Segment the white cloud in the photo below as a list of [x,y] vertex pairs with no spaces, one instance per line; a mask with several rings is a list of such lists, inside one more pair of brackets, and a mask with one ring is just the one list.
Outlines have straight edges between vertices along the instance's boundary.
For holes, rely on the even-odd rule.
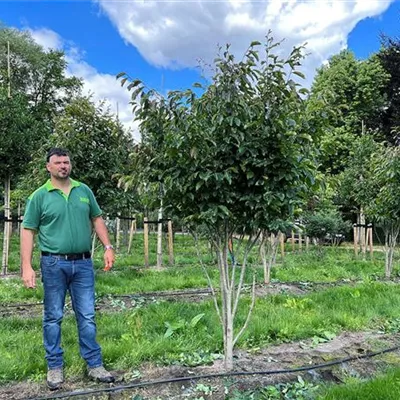
[[27,30],[31,35],[36,42],[42,46],[45,50],[56,49],[62,49],[64,44],[64,40],[55,32],[51,30],[46,28],[42,28],[34,30],[28,28]]
[[113,113],[118,114],[119,119],[127,129],[131,130],[133,136],[135,140],[139,141],[140,139],[137,123],[133,122],[133,117],[129,103],[130,99],[130,95],[126,88],[122,88],[114,75],[102,73],[98,71],[84,60],[84,53],[72,43],[64,39],[55,32],[46,28],[28,29],[35,41],[47,50],[52,49],[63,49],[66,54],[66,59],[68,63],[67,74],[76,76],[83,79],[83,92],[86,94],[91,94],[94,101],[99,102],[105,100]]
[[241,55],[252,40],[262,40],[270,29],[277,40],[285,39],[283,49],[289,52],[296,45],[301,45],[307,42],[307,52],[312,53],[305,61],[304,66],[309,85],[316,70],[327,58],[347,47],[347,37],[359,21],[382,14],[394,0],[260,0],[254,1],[232,0],[203,0],[172,1],[162,0],[124,1],[98,0],[101,7],[117,28],[121,36],[128,42],[135,46],[145,59],[151,64],[168,68],[191,67],[196,66],[199,58],[210,62],[216,55],[217,44],[230,43],[232,52]]

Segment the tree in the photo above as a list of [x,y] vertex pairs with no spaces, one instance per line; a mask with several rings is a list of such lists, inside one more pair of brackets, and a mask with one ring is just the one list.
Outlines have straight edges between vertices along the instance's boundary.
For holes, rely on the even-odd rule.
[[384,232],[385,240],[385,276],[390,279],[392,271],[394,251],[400,231],[400,149],[397,147],[388,147],[381,152],[376,154],[374,160],[374,179],[375,185],[378,189],[375,199],[370,204],[367,211],[382,228]]
[[[302,48],[294,48],[288,59],[282,59],[272,52],[277,45],[270,36],[261,50],[259,42],[252,42],[241,61],[237,61],[227,46],[215,61],[215,73],[209,86],[193,85],[204,90],[199,98],[193,90],[169,92],[167,100],[147,89],[140,80],[134,80],[127,86],[132,92],[134,106],[143,131],[143,140],[139,151],[150,161],[152,169],[147,171],[148,183],[162,182],[164,189],[163,201],[166,208],[186,222],[196,236],[196,226],[206,226],[208,239],[216,253],[220,275],[221,307],[215,302],[223,328],[225,361],[225,367],[230,370],[233,365],[233,348],[246,327],[250,317],[249,313],[241,328],[234,331],[234,319],[237,313],[249,253],[259,237],[260,232],[268,229],[272,221],[288,219],[313,181],[312,137],[307,133],[307,122],[304,118],[304,104],[301,94],[307,93],[292,78],[304,76],[299,70],[302,58]],[[238,264],[229,258],[229,241],[234,234],[241,238],[236,255],[241,257],[240,276],[237,277]],[[129,79],[126,75],[120,74],[123,84]],[[254,304],[254,294],[250,310]]]
[[136,197],[132,192],[127,192],[122,188],[118,187],[118,175],[132,173],[130,157],[134,147],[133,139],[103,104],[95,105],[89,97],[78,97],[65,106],[64,110],[55,120],[54,130],[42,147],[36,154],[35,158],[31,165],[31,178],[24,183],[31,190],[45,180],[47,175],[44,166],[44,155],[50,147],[62,147],[68,149],[71,154],[73,169],[73,175],[90,186],[105,212],[115,216],[119,213],[129,213],[135,205]]
[[377,56],[373,55],[368,60],[358,61],[352,52],[345,50],[330,59],[328,64],[318,70],[312,86],[308,107],[311,110],[323,112],[326,119],[325,133],[321,136],[321,154],[322,170],[334,174],[340,173],[348,164],[349,150],[355,138],[361,136],[364,126],[371,131],[378,127],[376,123],[386,103],[385,85],[389,79],[389,75],[383,68]]
[[[2,140],[0,147],[0,177],[4,182],[5,216],[10,217],[10,192],[11,186],[22,171],[26,163],[30,160],[31,154],[51,131],[52,127],[52,118],[63,104],[71,97],[71,92],[80,88],[80,81],[75,78],[66,78],[65,73],[66,63],[62,52],[45,52],[42,47],[36,44],[28,33],[23,33],[16,30],[0,26],[0,119],[1,124],[0,128]],[[7,272],[9,224],[6,220],[4,227],[3,260],[3,273]]]
[[386,84],[385,89],[387,96],[387,106],[382,111],[379,120],[379,127],[382,132],[385,139],[390,143],[398,145],[400,144],[400,66],[400,39],[383,36],[382,39],[382,48],[377,55],[385,71],[390,77]]

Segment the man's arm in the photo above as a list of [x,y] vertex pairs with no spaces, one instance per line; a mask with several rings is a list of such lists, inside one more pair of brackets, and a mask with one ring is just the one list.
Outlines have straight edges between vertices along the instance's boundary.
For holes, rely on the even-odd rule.
[[21,257],[22,279],[26,288],[36,288],[36,276],[35,272],[32,267],[32,257],[34,241],[35,231],[30,229],[22,228],[21,233],[21,245],[20,249]]
[[114,251],[112,247],[107,247],[111,245],[108,233],[107,228],[102,217],[100,216],[91,219],[96,233],[99,239],[106,248],[104,255],[105,269],[107,270],[111,269],[114,263],[115,259]]

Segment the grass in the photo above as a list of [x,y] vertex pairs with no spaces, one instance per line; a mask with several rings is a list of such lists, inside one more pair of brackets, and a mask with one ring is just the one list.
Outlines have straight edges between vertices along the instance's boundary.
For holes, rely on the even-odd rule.
[[[221,330],[211,301],[198,303],[168,302],[159,302],[144,308],[109,314],[97,314],[99,338],[106,362],[114,368],[128,369],[139,366],[143,361],[151,361],[159,363],[179,363],[182,359],[182,354],[193,357],[201,351],[206,359],[210,354],[222,352]],[[376,327],[384,318],[389,319],[400,318],[400,287],[383,283],[361,284],[354,288],[344,287],[336,287],[301,298],[282,295],[259,299],[246,334],[239,343],[240,347],[256,347],[284,341],[301,340],[313,337],[327,331],[337,334],[343,331],[355,331]],[[0,327],[0,353],[5,355],[0,366],[0,381],[31,379],[45,369],[41,344],[41,318],[24,319],[12,318],[4,318]],[[73,316],[65,317],[63,329],[63,341],[66,357],[67,372],[71,375],[84,369],[84,364],[78,353],[75,322]],[[242,304],[238,317],[239,325],[245,320],[248,304]],[[201,314],[205,314],[195,326],[190,326],[190,320]],[[166,337],[167,324],[177,327],[170,337]]]
[[400,368],[391,370],[386,373],[368,381],[358,381],[344,385],[340,385],[328,388],[324,394],[317,397],[318,400],[399,400],[400,386]]
[[[172,267],[167,265],[167,255],[165,262],[166,267],[161,270],[143,267],[142,244],[142,236],[136,235],[131,256],[123,253],[118,254],[115,266],[111,272],[103,273],[102,251],[95,251],[94,263],[97,273],[96,282],[96,291],[98,296],[108,295],[129,294],[151,291],[203,288],[207,286],[207,281],[198,260],[192,239],[188,236],[176,235],[175,240],[175,256],[176,264]],[[334,282],[340,280],[372,280],[384,277],[384,265],[383,254],[377,252],[374,262],[356,259],[351,250],[330,248],[324,248],[322,253],[319,249],[301,253],[287,253],[283,262],[272,269],[272,280],[284,282]],[[37,280],[37,290],[30,290],[24,289],[21,280],[17,277],[0,280],[0,304],[39,301],[42,297],[42,289],[40,279]],[[251,262],[247,271],[246,282],[250,283],[254,271],[260,284],[263,279],[263,272],[258,259],[255,250],[251,257]],[[215,287],[219,285],[218,273],[205,243],[201,244],[208,271]],[[10,259],[16,260],[18,252],[18,238],[13,236]],[[38,271],[39,257],[36,248],[34,256],[34,268]],[[155,238],[152,234],[150,248],[155,249]],[[16,265],[10,263],[10,271],[17,271]],[[151,253],[150,261],[155,263],[155,253]],[[394,275],[399,273],[398,266],[395,266]]]
[[[374,282],[384,276],[384,254],[376,251],[373,261],[355,258],[352,249],[322,248],[300,253],[292,253],[288,243],[286,255],[272,271],[272,280],[284,282],[329,282],[352,280],[360,281],[356,285],[332,287],[300,297],[282,294],[258,299],[248,329],[237,345],[243,348],[258,348],[269,344],[337,335],[342,332],[372,329],[395,333],[400,332],[400,288],[395,284]],[[140,367],[143,362],[150,361],[161,364],[184,364],[189,366],[210,362],[223,351],[221,330],[212,302],[193,303],[156,301],[146,307],[126,310],[120,308],[112,313],[97,313],[99,338],[106,363],[113,368],[129,370]],[[143,238],[139,234],[134,237],[132,254],[126,254],[126,246],[122,246],[114,269],[109,273],[103,273],[102,250],[96,251],[94,261],[96,272],[96,292],[98,296],[207,287],[207,283],[191,238],[187,236],[176,235],[174,244],[175,254],[175,266],[168,266],[168,255],[165,247],[164,269],[143,268]],[[42,341],[41,318],[6,317],[0,325],[0,382],[28,379],[34,381],[43,381],[46,371]],[[370,382],[360,381],[325,389],[318,399],[322,400],[345,399],[398,399],[400,371],[395,370]],[[63,325],[63,341],[67,377],[81,374],[85,368],[79,353],[75,321],[73,316],[66,316]],[[0,304],[41,301],[43,293],[39,278],[36,291],[25,289],[19,278],[0,279]],[[214,285],[218,286],[218,272],[206,243],[201,243],[204,260]],[[251,255],[246,281],[250,283],[252,272],[256,273],[258,282],[262,282],[263,273],[256,249]],[[19,240],[14,236],[11,245],[9,272],[19,272]],[[249,299],[244,298],[239,311],[237,325],[241,325],[246,318]],[[154,233],[150,238],[150,265],[156,265],[156,239]],[[39,256],[36,247],[34,255],[34,266],[38,270]],[[195,326],[191,326],[190,321],[204,313]],[[173,328],[172,336],[166,337],[167,325]],[[398,262],[394,269],[394,276],[399,275]]]

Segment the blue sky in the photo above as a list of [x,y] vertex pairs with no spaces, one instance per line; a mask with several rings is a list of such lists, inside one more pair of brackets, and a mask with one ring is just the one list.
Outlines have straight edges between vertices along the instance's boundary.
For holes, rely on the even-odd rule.
[[330,1],[293,0],[289,1],[273,0],[246,1],[242,0],[173,0],[128,0],[122,1],[108,0],[86,1],[2,1],[0,3],[0,20],[6,25],[21,29],[29,29],[35,39],[46,48],[57,47],[66,50],[70,73],[81,76],[85,82],[85,90],[94,94],[95,99],[108,98],[113,109],[118,105],[121,119],[128,124],[131,119],[128,93],[115,82],[115,75],[122,70],[142,80],[149,86],[164,91],[189,87],[194,82],[199,80],[198,57],[210,62],[216,53],[217,44],[231,43],[234,52],[240,55],[252,40],[262,40],[269,28],[277,39],[285,39],[283,50],[289,50],[294,46],[308,41],[308,49],[311,53],[303,67],[309,85],[317,67],[330,56],[347,47],[354,51],[357,57],[364,58],[379,49],[379,34],[384,33],[390,36],[400,36],[400,0],[334,0]]

